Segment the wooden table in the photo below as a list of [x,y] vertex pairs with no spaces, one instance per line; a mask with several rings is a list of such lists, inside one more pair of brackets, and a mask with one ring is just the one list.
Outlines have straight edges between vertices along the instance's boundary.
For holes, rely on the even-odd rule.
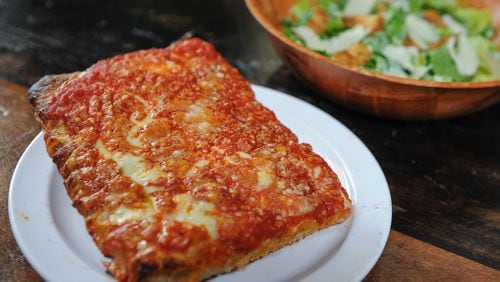
[[37,281],[41,280],[22,255],[13,238],[8,220],[7,199],[10,178],[19,156],[39,130],[25,96],[26,88],[44,74],[67,72],[84,69],[100,58],[137,49],[164,46],[187,32],[200,36],[214,43],[224,56],[252,82],[280,90],[307,101],[327,112],[353,130],[371,150],[382,166],[389,183],[393,200],[393,221],[391,234],[385,250],[378,263],[367,277],[366,281],[500,281],[500,105],[470,116],[441,122],[402,122],[377,119],[342,108],[302,85],[283,67],[270,46],[264,33],[252,19],[241,1],[227,0],[211,1],[203,6],[202,1],[132,1],[39,1],[20,0],[16,1],[0,1],[0,281]]

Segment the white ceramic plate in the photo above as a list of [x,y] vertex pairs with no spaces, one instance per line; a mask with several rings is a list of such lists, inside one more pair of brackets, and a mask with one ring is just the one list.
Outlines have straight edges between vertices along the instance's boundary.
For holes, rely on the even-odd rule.
[[[316,152],[322,156],[336,172],[353,201],[354,210],[350,219],[343,223],[318,232],[297,243],[273,253],[237,271],[216,277],[211,281],[360,281],[371,269],[379,257],[386,243],[390,229],[391,217],[391,201],[388,186],[382,170],[373,156],[364,144],[349,130],[338,121],[320,110],[300,100],[285,94],[259,86],[253,86],[258,100],[276,113],[277,117],[297,135],[301,141],[311,144]],[[42,134],[39,134],[28,147],[19,161],[12,179],[9,194],[9,215],[15,238],[27,259],[43,278],[49,281],[113,281],[106,273],[102,263],[105,259],[94,244],[85,228],[83,219],[72,206],[63,186],[61,178],[46,152]]]

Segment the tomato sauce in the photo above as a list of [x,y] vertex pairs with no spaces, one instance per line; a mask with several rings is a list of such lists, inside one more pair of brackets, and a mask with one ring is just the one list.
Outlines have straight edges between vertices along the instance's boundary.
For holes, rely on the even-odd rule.
[[[205,268],[226,266],[229,261],[237,262],[250,252],[260,250],[265,253],[291,241],[294,234],[310,228],[317,229],[327,227],[350,212],[343,201],[345,195],[336,176],[323,159],[314,153],[308,144],[299,144],[297,137],[277,120],[274,113],[256,101],[248,82],[220,56],[213,46],[198,39],[190,39],[178,42],[167,48],[134,52],[99,62],[62,86],[48,108],[47,115],[49,124],[63,124],[72,140],[79,144],[77,156],[62,169],[73,203],[86,218],[87,225],[96,242],[104,254],[116,260],[108,268],[120,281],[136,277],[138,267],[145,264],[160,269],[166,265],[160,262],[170,261],[169,268],[184,266],[202,274]],[[216,237],[210,234],[205,225],[184,223],[170,219],[168,215],[176,212],[180,205],[174,201],[174,196],[187,193],[195,202],[211,207],[204,215],[216,218]],[[147,217],[139,219],[130,214],[127,220],[113,220],[120,209],[148,212]],[[126,161],[141,160],[132,172],[127,171]],[[263,245],[270,240],[278,242],[267,250]],[[190,249],[196,254],[180,259],[180,254],[188,254]]]

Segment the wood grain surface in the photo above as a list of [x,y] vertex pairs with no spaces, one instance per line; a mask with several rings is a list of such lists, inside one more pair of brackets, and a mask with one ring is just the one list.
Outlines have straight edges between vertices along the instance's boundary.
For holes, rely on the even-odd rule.
[[26,88],[0,80],[0,281],[39,281],[41,280],[29,265],[18,248],[12,234],[8,216],[7,204],[9,185],[12,173],[19,158],[26,147],[40,129],[32,114],[31,106],[25,96],[26,92]]
[[[313,104],[344,124],[364,142],[379,162],[389,182],[393,204],[392,234],[385,253],[368,279],[404,281],[411,276],[412,280],[423,281],[411,272],[412,264],[419,264],[421,277],[428,277],[440,269],[424,266],[429,257],[419,257],[435,253],[434,248],[442,250],[457,258],[463,258],[494,269],[500,268],[500,104],[465,117],[437,122],[401,122],[378,119],[351,111],[340,106],[299,82],[287,68],[283,67],[267,38],[265,31],[256,23],[246,9],[243,1],[225,0],[206,1],[188,0],[181,1],[163,0],[124,1],[17,0],[0,2],[0,78],[27,87],[45,74],[66,73],[85,69],[99,59],[139,49],[166,46],[184,34],[191,33],[214,43],[228,61],[240,70],[244,76],[252,82],[282,91]],[[2,81],[0,95],[0,239],[0,281],[37,281],[37,276],[27,265],[13,240],[8,222],[6,201],[9,181],[16,162],[25,147],[38,130],[34,122],[22,88]],[[404,237],[394,237],[398,233],[426,243],[429,252],[421,252]],[[460,265],[464,260],[456,260],[456,265]],[[390,251],[404,248],[405,252]],[[386,274],[378,277],[377,272]]]
[[[1,112],[0,127],[0,149],[2,162],[0,168],[0,244],[1,248],[0,257],[0,281],[41,281],[40,277],[30,266],[18,248],[11,232],[8,217],[7,205],[8,191],[8,185],[14,168],[22,152],[39,131],[39,127],[33,117],[31,107],[26,98],[26,88],[15,84],[0,80],[0,108]],[[385,249],[379,261],[365,280],[372,281],[500,281],[500,271],[485,266],[468,259],[459,256],[395,231],[392,231]]]
[[485,266],[478,263],[456,255],[405,235],[398,232],[392,231],[390,235],[388,243],[383,254],[375,266],[365,280],[368,281],[379,281],[383,282],[390,281],[463,281],[500,281],[500,271]]

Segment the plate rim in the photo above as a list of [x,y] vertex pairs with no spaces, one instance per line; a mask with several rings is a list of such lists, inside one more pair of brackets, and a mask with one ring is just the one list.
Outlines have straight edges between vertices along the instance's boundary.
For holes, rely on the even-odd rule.
[[[337,127],[344,131],[354,144],[361,149],[363,154],[371,164],[372,173],[378,177],[378,180],[382,187],[377,188],[383,193],[383,209],[380,210],[380,214],[384,216],[382,225],[378,226],[380,238],[377,245],[371,247],[373,248],[371,256],[365,259],[364,267],[360,269],[344,281],[360,281],[368,274],[380,257],[387,243],[389,236],[392,219],[392,202],[388,183],[386,178],[380,165],[366,145],[348,128],[334,117],[321,109],[305,101],[293,96],[277,90],[257,85],[252,84],[252,89],[256,95],[275,95],[281,99],[288,99],[316,114],[327,118],[328,123],[332,123]],[[45,267],[40,264],[31,252],[25,241],[24,235],[20,232],[18,224],[23,220],[18,215],[13,204],[13,200],[15,196],[14,188],[22,172],[20,168],[29,156],[37,142],[43,142],[43,131],[36,136],[26,148],[15,167],[9,184],[8,201],[8,211],[11,228],[15,239],[24,256],[37,272],[44,278],[50,281],[57,280],[53,273],[49,273]],[[312,272],[305,275],[301,280],[308,281],[314,281],[326,277],[335,277],[335,271],[328,267],[331,259],[346,248],[346,242],[353,239],[349,237],[350,229],[344,241],[340,246],[339,250],[330,256],[326,262]],[[359,206],[355,205],[353,209],[353,217],[351,230],[359,217]],[[359,195],[355,187],[356,180],[350,179],[353,184],[353,189],[356,199]],[[321,136],[313,127],[309,127]],[[67,245],[65,247],[72,251]]]

